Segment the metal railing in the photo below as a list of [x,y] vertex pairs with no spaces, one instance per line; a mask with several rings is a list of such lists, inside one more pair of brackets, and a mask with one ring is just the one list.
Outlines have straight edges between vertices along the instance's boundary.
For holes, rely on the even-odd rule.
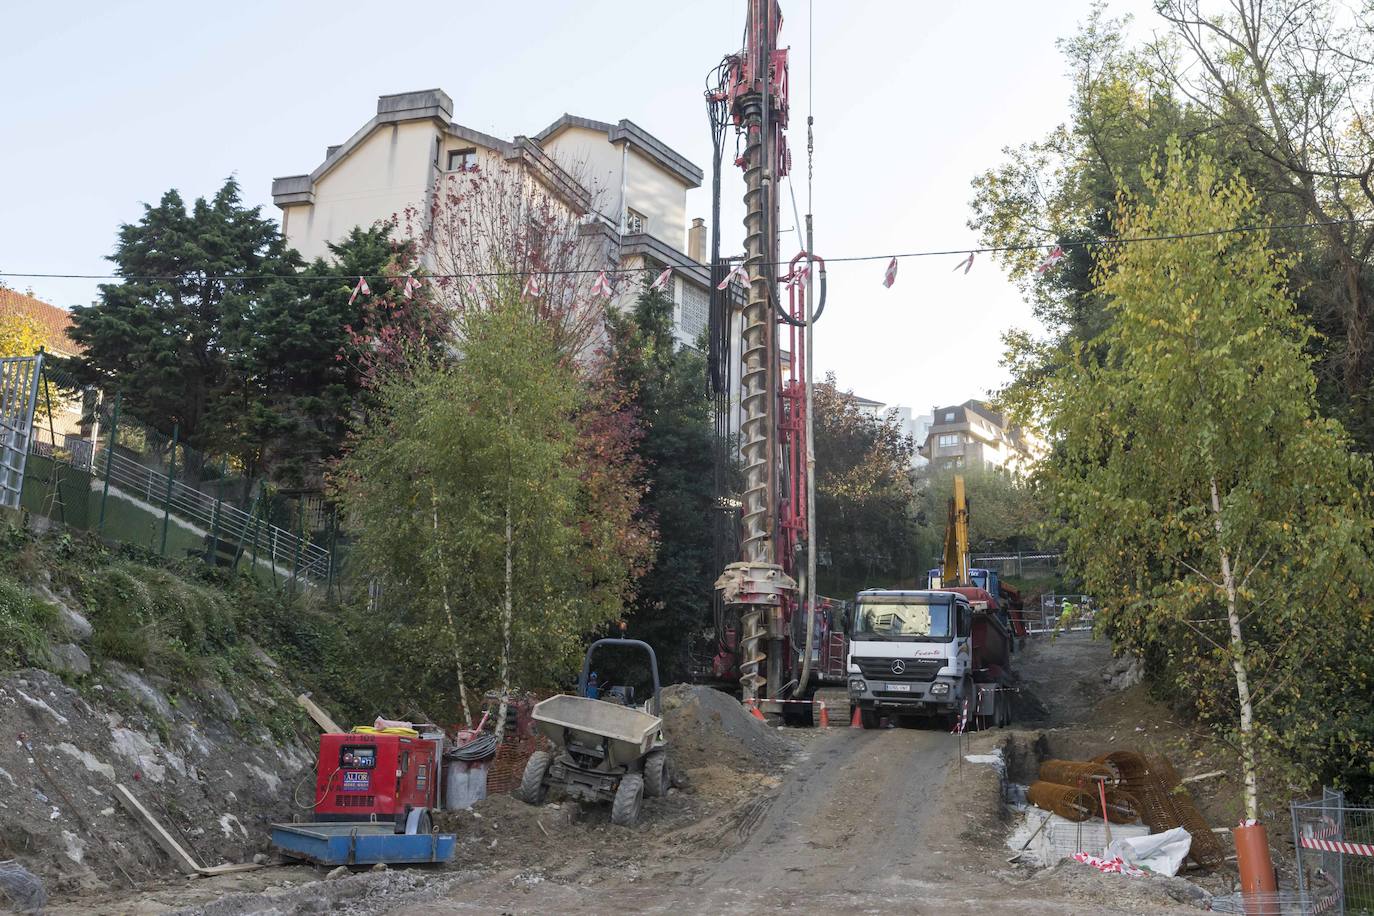
[[1374,807],[1348,806],[1342,792],[1324,788],[1322,798],[1308,801],[1294,801],[1291,807],[1298,871],[1299,892],[1305,901],[1304,913],[1374,914]]
[[20,505],[27,458],[31,441],[39,379],[42,371],[43,354],[29,357],[12,357],[0,359],[0,506],[16,508]]
[[201,556],[206,563],[237,567],[243,562],[260,577],[270,570],[274,584],[323,583],[332,588],[338,567],[333,550],[339,538],[336,512],[318,489],[276,490],[263,479],[232,472],[233,458],[205,454],[181,440],[177,423],[169,435],[121,411],[119,394],[110,399],[47,362],[41,353],[33,357],[0,359],[0,505],[11,504],[63,524],[95,530],[103,539],[137,544],[165,556]]
[[1005,578],[1024,578],[1034,576],[1052,576],[1059,570],[1061,563],[1061,554],[1056,552],[1036,551],[1026,552],[975,555],[971,557],[971,566],[977,568],[992,568]]
[[329,551],[294,533],[264,520],[260,494],[251,511],[247,512],[147,466],[115,450],[103,448],[94,456],[92,464],[96,479],[108,482],[112,496],[142,503],[144,509],[163,513],[164,525],[188,523],[198,535],[217,545],[224,543],[235,544],[235,561],[246,556],[257,562],[265,562],[289,575],[325,582],[331,575],[331,555]]

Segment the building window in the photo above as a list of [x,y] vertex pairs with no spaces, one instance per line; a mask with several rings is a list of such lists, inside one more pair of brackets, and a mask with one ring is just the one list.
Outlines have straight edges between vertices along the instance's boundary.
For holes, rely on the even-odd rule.
[[955,420],[956,414],[954,411],[949,411],[945,413],[944,418],[945,422],[952,422]]
[[709,320],[709,295],[705,290],[689,283],[683,283],[681,319],[680,325],[684,335],[694,344],[706,330]]
[[626,208],[625,220],[626,228],[625,230],[626,234],[640,234],[645,232],[647,228],[647,218],[642,214],[630,208]]
[[467,149],[452,150],[448,152],[447,171],[466,171],[475,169],[477,165],[475,148],[465,148]]
[[938,438],[938,446],[942,448],[953,447],[959,444],[960,438],[958,434],[941,434]]

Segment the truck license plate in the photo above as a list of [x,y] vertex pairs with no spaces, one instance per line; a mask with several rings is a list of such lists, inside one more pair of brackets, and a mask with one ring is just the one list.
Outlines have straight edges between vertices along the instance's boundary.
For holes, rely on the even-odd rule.
[[886,685],[889,692],[911,692],[911,684],[895,683],[889,683]]

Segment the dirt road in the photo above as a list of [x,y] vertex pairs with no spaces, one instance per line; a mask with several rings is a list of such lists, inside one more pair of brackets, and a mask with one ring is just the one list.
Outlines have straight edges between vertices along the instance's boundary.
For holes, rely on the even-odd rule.
[[959,760],[965,739],[939,731],[907,729],[860,731],[838,729],[813,735],[799,762],[770,797],[762,798],[714,848],[694,848],[662,858],[654,851],[673,848],[672,837],[644,838],[651,852],[641,861],[574,883],[531,880],[529,872],[496,874],[450,888],[443,897],[387,911],[412,916],[458,913],[525,914],[558,912],[575,916],[607,913],[742,914],[789,911],[842,914],[897,913],[985,914],[1160,913],[1176,909],[1163,901],[1116,902],[1127,895],[1095,873],[1073,874],[1067,882],[1052,878],[1036,882],[1006,864],[999,826],[996,770]]
[[[1188,913],[1169,879],[1130,879],[1104,875],[1072,862],[1044,871],[1009,864],[999,769],[987,763],[1010,743],[1006,729],[961,736],[926,729],[742,731],[763,728],[709,691],[694,718],[701,732],[678,732],[679,750],[689,762],[690,786],[646,807],[645,821],[632,831],[610,825],[604,810],[562,803],[534,809],[507,796],[490,798],[455,826],[461,848],[450,869],[364,873],[329,882],[304,867],[275,868],[96,903],[89,899],[53,912],[79,914],[152,913],[180,907],[199,916],[328,912],[355,914],[599,914],[612,913],[734,914],[802,911],[814,913],[1069,914]],[[1074,721],[1098,716],[1103,698],[1099,672],[1108,659],[1105,645],[1077,634],[1026,651],[1027,711],[1057,735],[1072,729]],[[721,735],[731,733],[751,747],[766,735],[768,746],[752,767],[727,765]],[[1046,732],[1022,732],[1016,744],[1024,749]],[[1135,725],[1114,718],[1130,733]]]

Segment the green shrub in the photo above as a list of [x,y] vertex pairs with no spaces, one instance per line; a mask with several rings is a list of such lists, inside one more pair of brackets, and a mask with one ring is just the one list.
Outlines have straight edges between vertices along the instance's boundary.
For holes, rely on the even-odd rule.
[[206,659],[217,658],[239,640],[235,614],[227,598],[219,591],[188,581],[172,572],[123,560],[91,572],[82,582],[82,602],[90,613],[94,629],[93,644],[97,655],[160,671],[168,675],[197,674],[206,669]]
[[43,664],[47,661],[46,648],[49,636],[57,622],[57,613],[54,607],[38,599],[26,588],[8,577],[0,577],[0,669]]

